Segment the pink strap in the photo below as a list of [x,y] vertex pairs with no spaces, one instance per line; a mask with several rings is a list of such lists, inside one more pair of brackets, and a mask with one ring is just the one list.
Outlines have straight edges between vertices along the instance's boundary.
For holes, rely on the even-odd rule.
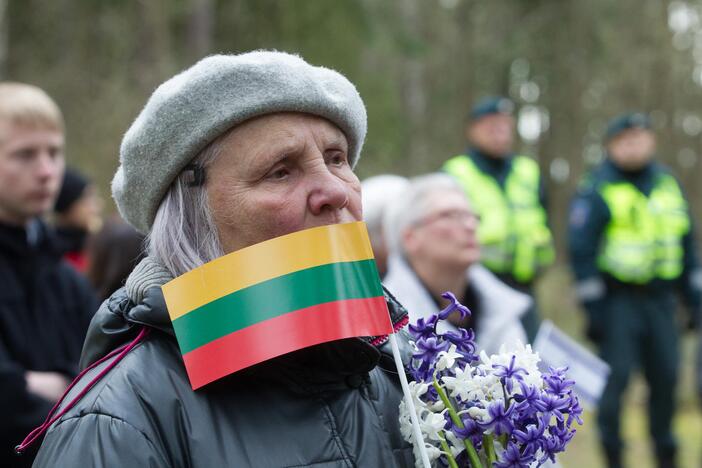
[[[409,316],[405,315],[404,317],[394,324],[393,329],[393,333],[397,333],[401,329],[409,323]],[[382,335],[373,339],[370,344],[374,346],[378,347],[388,341],[389,337],[388,335]]]
[[[148,327],[143,327],[135,339],[123,347],[114,350],[85,369],[73,380],[59,400],[53,407],[42,424],[29,433],[21,443],[15,447],[15,451],[19,456],[32,444],[46,432],[52,424],[65,414],[101,379],[114,367],[137,345],[147,336],[150,331]],[[71,390],[80,380],[86,373],[115,356],[117,355],[116,359],[110,363],[98,374],[57,414],[53,415]]]

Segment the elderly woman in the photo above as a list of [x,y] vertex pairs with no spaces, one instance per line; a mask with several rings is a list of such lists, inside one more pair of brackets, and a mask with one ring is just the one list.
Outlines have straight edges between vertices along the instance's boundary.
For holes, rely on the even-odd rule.
[[409,311],[410,323],[438,312],[446,303],[441,294],[446,291],[452,291],[461,302],[471,309],[472,315],[466,319],[449,316],[450,323],[441,322],[440,326],[454,330],[458,327],[469,327],[475,330],[478,347],[489,353],[497,352],[502,343],[509,346],[519,341],[525,343],[526,337],[520,318],[532,303],[530,298],[506,285],[479,263],[480,251],[476,236],[476,231],[479,221],[461,187],[451,176],[444,174],[430,174],[412,179],[406,189],[395,198],[386,215],[384,226],[391,252],[384,284],[390,291]]
[[[148,255],[134,270],[123,287],[104,303],[91,324],[82,355],[82,367],[94,363],[147,329],[151,331],[142,341],[132,341],[131,351],[112,357],[90,370],[69,393],[66,401],[81,397],[48,431],[35,466],[214,467],[396,467],[413,466],[412,452],[399,433],[398,410],[401,393],[389,368],[391,359],[365,339],[357,338],[336,341],[294,352],[238,372],[195,391],[191,389],[161,292],[163,283],[222,255],[265,240],[310,227],[361,220],[360,183],[353,171],[366,134],[366,110],[354,86],[339,74],[284,53],[260,51],[234,56],[211,56],[159,86],[125,136],[120,151],[121,164],[113,181],[113,195],[124,218],[140,231],[148,234]],[[394,325],[403,321],[405,312],[388,298]],[[85,387],[98,376],[99,380],[83,395]],[[105,367],[121,358],[114,368]]]

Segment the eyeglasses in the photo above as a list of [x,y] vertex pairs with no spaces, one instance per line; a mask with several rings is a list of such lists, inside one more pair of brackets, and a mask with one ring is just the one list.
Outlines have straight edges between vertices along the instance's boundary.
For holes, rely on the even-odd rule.
[[479,223],[480,219],[479,215],[471,211],[465,210],[454,209],[450,210],[445,210],[430,214],[414,223],[417,226],[431,224],[438,221],[446,221],[456,223],[464,223],[469,221]]

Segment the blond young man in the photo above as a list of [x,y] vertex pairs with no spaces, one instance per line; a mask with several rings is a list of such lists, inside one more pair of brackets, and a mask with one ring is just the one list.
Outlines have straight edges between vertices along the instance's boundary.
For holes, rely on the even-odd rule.
[[55,102],[42,90],[34,86],[18,83],[0,82],[0,396],[7,411],[0,427],[0,465],[10,467],[31,466],[32,454],[21,458],[14,456],[14,446],[34,427],[40,423],[64,391],[75,374],[83,338],[91,316],[96,307],[94,296],[87,283],[68,264],[63,263],[55,247],[53,234],[41,220],[41,216],[52,208],[59,190],[64,169],[64,126],[62,114]]

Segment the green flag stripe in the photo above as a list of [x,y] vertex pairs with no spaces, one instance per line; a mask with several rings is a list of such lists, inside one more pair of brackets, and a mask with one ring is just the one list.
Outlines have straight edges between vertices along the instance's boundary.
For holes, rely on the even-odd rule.
[[220,298],[202,306],[176,319],[173,323],[182,355],[216,339],[254,324],[294,311],[319,304],[349,299],[360,299],[380,296],[383,294],[375,264],[373,259],[359,261],[336,263],[319,266],[292,273],[257,284]]

